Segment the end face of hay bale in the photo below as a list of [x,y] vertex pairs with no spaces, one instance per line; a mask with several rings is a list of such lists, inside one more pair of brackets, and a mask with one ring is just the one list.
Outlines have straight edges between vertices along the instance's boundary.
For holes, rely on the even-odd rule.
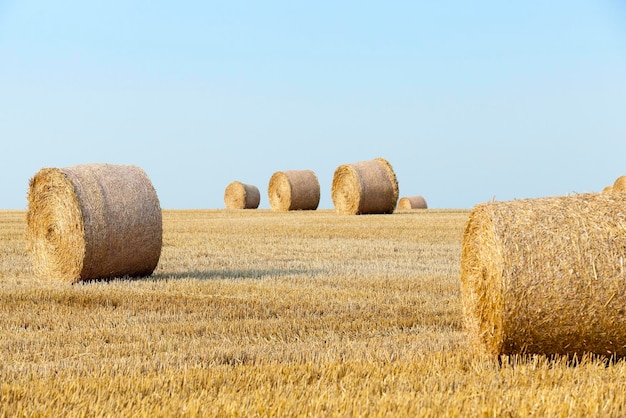
[[403,197],[399,200],[397,209],[400,210],[425,209],[427,209],[427,205],[426,201],[423,196],[412,196],[408,197]]
[[588,353],[610,356],[626,356],[626,272],[623,265],[626,255],[626,214],[623,209],[623,198],[614,194],[592,193],[560,197],[484,203],[475,207],[470,214],[463,239],[461,270],[462,301],[466,328],[470,345],[476,351],[494,355],[523,354],[571,355]]
[[279,211],[304,210],[316,210],[319,204],[320,198],[320,187],[318,179],[315,173],[310,170],[292,170],[286,171],[275,172],[270,179],[268,187],[268,196],[270,204],[272,210]]
[[341,165],[335,170],[332,185],[332,200],[337,212],[343,214],[381,214],[392,213],[396,206],[399,192],[397,178],[390,163],[381,157],[373,160]]
[[28,193],[27,234],[34,270],[38,276],[56,278],[71,282],[92,279],[128,276],[132,277],[145,276],[153,273],[160,257],[162,242],[162,215],[156,192],[144,171],[135,166],[100,164],[89,164],[57,169],[42,169],[31,179]]
[[464,321],[470,347],[474,352],[496,355],[502,353],[503,338],[502,331],[502,277],[503,261],[497,247],[501,244],[496,241],[498,237],[494,229],[489,207],[479,205],[472,210],[464,232],[462,250],[461,275],[462,305],[464,316]]
[[331,194],[333,203],[337,212],[341,214],[359,214],[359,210],[362,192],[358,173],[353,165],[347,164],[339,166],[335,171],[333,177]]
[[85,233],[80,203],[77,199],[73,185],[61,170],[56,168],[43,168],[29,181],[28,202],[28,210],[26,215],[28,248],[34,272],[38,277],[50,277],[72,282],[78,281],[83,267],[85,248]]
[[237,181],[233,181],[226,187],[224,195],[224,202],[227,209],[257,209],[260,203],[260,194],[259,189],[255,186]]

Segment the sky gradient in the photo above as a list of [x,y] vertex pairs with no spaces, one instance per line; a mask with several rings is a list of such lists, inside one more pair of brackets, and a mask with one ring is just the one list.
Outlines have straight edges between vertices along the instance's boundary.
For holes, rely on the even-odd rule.
[[626,171],[626,3],[618,0],[576,1],[388,1],[294,2],[210,1],[0,1],[0,209],[25,209],[28,180],[41,168],[96,162],[139,165],[153,181],[163,208],[224,208],[224,188],[234,180],[256,185],[262,194],[260,208],[269,208],[266,186],[275,171],[310,169],[317,174],[321,188],[320,208],[333,208],[330,191],[333,174],[338,165],[383,157],[391,163],[399,181],[400,196],[423,195],[431,208],[470,208],[482,201],[540,197],[599,191]]

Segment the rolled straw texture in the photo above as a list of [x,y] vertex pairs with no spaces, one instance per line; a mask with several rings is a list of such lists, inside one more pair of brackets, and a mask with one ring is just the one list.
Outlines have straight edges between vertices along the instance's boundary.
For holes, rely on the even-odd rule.
[[272,210],[280,211],[303,210],[316,210],[319,204],[320,198],[320,187],[318,179],[315,173],[310,170],[291,170],[275,172],[270,179],[268,190],[268,194],[270,205]]
[[87,164],[63,168],[43,168],[30,180],[28,195],[27,228],[27,240],[34,271],[37,276],[64,280],[72,283],[90,279],[120,277],[126,276],[133,277],[150,275],[156,267],[160,256],[162,244],[162,214],[157,194],[145,172],[137,166],[98,164]]
[[626,191],[626,176],[619,176],[615,181],[612,187],[612,191],[617,192],[622,192]]
[[397,210],[401,210],[422,209],[427,209],[427,204],[425,198],[422,196],[412,196],[408,197],[402,197],[398,202]]
[[384,214],[393,212],[397,204],[399,192],[397,178],[390,163],[381,157],[373,160],[341,165],[334,171],[331,194],[333,203],[337,212],[341,214]]
[[224,202],[227,209],[257,209],[260,203],[260,190],[255,186],[237,181],[233,181],[226,187],[224,195]]
[[469,344],[475,351],[493,355],[524,354],[569,355],[587,353],[622,356],[626,354],[626,273],[624,267],[626,256],[626,210],[623,199],[614,194],[596,193],[559,197],[484,203],[473,207],[463,237],[461,268],[462,305]]

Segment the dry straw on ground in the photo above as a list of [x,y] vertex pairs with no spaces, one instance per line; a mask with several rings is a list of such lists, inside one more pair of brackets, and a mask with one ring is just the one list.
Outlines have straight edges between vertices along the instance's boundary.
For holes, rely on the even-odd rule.
[[411,196],[407,197],[403,197],[398,201],[398,205],[397,209],[400,210],[423,209],[427,209],[427,202],[423,196]]
[[619,176],[615,181],[612,187],[612,191],[621,192],[626,191],[626,176]]
[[390,163],[381,157],[373,160],[341,165],[335,171],[332,184],[332,200],[337,212],[343,214],[376,214],[393,213],[397,203],[399,192],[397,178]]
[[494,355],[527,353],[571,355],[585,353],[622,356],[626,354],[626,273],[624,267],[626,256],[626,211],[623,198],[616,194],[592,193],[570,196],[485,203],[477,205],[471,212],[463,238],[461,269],[462,298],[466,328],[470,345],[477,351]]
[[299,210],[316,210],[319,204],[320,198],[320,187],[318,179],[315,173],[310,170],[291,170],[275,172],[270,179],[268,190],[268,194],[270,205],[272,210],[282,211]]
[[224,202],[227,209],[257,209],[260,203],[260,190],[255,186],[237,181],[233,181],[226,187],[224,195]]
[[157,194],[145,172],[140,168],[135,166],[100,164],[88,164],[62,168],[42,168],[30,181],[28,194],[27,237],[34,270],[39,277],[48,277],[73,282],[90,279],[128,276],[133,277],[150,275],[156,267],[160,256],[162,243],[162,214]]

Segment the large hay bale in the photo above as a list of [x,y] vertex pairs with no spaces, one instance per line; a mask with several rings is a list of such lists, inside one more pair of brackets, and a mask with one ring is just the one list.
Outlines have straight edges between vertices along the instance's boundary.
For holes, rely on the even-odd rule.
[[411,196],[407,197],[402,197],[398,202],[397,210],[401,210],[422,209],[427,209],[427,204],[425,198],[422,196]]
[[614,194],[590,193],[571,196],[484,203],[473,207],[464,233],[460,276],[465,324],[470,346],[477,351],[493,355],[523,354],[570,355],[586,353],[623,356],[626,352],[626,214],[623,198]]
[[227,209],[257,209],[260,203],[260,190],[255,186],[237,181],[233,181],[226,187],[224,195],[224,202]]
[[399,191],[396,176],[390,163],[381,157],[373,160],[341,165],[335,170],[332,183],[332,200],[337,212],[343,214],[379,214],[392,213],[397,205]]
[[282,211],[299,210],[316,210],[319,204],[320,198],[320,187],[318,179],[315,173],[310,170],[290,170],[276,172],[271,176],[268,188],[268,194],[270,205],[272,210]]
[[30,180],[28,195],[27,228],[27,240],[35,274],[40,277],[60,279],[74,283],[82,280],[128,276],[133,277],[150,275],[156,267],[160,256],[162,244],[162,214],[157,194],[145,172],[137,166],[100,164],[88,164],[62,168],[43,168]]
[[622,192],[626,191],[626,176],[619,176],[615,181],[612,187],[612,191],[617,192]]

